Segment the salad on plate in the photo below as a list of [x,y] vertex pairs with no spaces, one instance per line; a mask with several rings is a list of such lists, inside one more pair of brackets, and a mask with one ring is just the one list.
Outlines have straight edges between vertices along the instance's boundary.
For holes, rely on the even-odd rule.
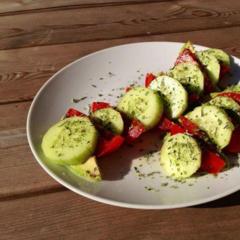
[[80,112],[76,109],[70,108],[62,119],[49,128],[43,137],[41,147],[46,159],[52,163],[64,166],[74,174],[88,181],[100,181],[102,177],[98,164],[101,158],[115,152],[125,144],[132,144],[147,132],[158,131],[162,133],[159,139],[162,143],[160,150],[159,163],[166,176],[178,181],[194,176],[197,173],[216,174],[228,168],[228,154],[238,154],[240,150],[240,143],[239,139],[240,133],[240,85],[234,85],[223,87],[226,75],[231,74],[231,57],[222,50],[212,48],[197,52],[191,42],[186,42],[180,51],[172,68],[168,72],[146,73],[145,86],[126,86],[125,92],[114,107],[108,102],[94,102],[90,105],[88,114]]

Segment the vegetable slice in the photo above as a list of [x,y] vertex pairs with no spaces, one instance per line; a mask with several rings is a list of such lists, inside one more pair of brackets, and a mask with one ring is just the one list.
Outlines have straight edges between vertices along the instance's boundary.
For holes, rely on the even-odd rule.
[[167,111],[167,113],[168,117],[172,118],[176,118],[178,117],[186,110],[188,101],[188,96],[187,92],[180,82],[170,77],[166,76],[159,76],[151,82],[149,88],[158,91],[165,101],[164,101]]
[[97,154],[96,152],[97,157],[102,157],[107,155],[115,151],[120,148],[122,144],[123,144],[125,139],[120,135],[116,135],[111,138],[112,139],[100,138],[97,149]]
[[202,171],[209,173],[216,174],[222,171],[225,165],[225,162],[218,154],[206,149],[204,149],[202,155],[202,160],[201,167],[200,167]]

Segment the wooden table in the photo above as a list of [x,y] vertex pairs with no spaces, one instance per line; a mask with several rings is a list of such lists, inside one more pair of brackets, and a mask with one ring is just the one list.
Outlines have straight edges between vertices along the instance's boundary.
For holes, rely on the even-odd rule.
[[34,96],[42,84],[54,73],[69,62],[94,51],[108,47],[125,43],[144,41],[185,41],[189,39],[198,44],[224,49],[230,54],[240,57],[240,1],[228,0],[213,1],[205,0],[198,1],[194,0],[172,1],[162,0],[156,1],[134,0],[0,0],[0,7],[0,239],[86,239],[90,240],[131,239],[138,240],[167,239],[202,239],[206,240],[211,239],[240,239],[240,192],[220,200],[201,206],[181,209],[157,211],[134,210],[114,207],[98,203],[80,196],[64,188],[47,175],[35,161],[30,151],[26,138],[25,128],[27,112]]

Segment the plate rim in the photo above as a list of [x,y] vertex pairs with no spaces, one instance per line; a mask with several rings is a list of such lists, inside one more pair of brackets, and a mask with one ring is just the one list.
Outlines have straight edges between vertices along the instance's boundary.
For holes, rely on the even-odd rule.
[[[45,165],[38,155],[34,147],[31,135],[30,128],[31,118],[34,107],[39,97],[44,90],[48,84],[54,80],[56,76],[79,61],[84,59],[115,48],[124,47],[134,45],[159,44],[177,44],[181,45],[185,43],[181,42],[162,41],[145,41],[141,42],[137,42],[122,44],[117,45],[99,50],[86,55],[75,60],[69,63],[60,69],[49,78],[40,88],[37,92],[32,101],[28,111],[26,123],[26,130],[28,143],[30,147],[32,153],[35,159],[38,163],[45,171],[49,175],[56,181],[68,189],[79,195],[98,202],[103,203],[114,206],[135,209],[150,210],[173,209],[194,206],[210,202],[227,196],[240,190],[240,185],[230,189],[226,191],[213,196],[196,200],[189,202],[174,204],[163,205],[159,204],[139,204],[123,202],[102,197],[91,194],[84,191],[70,184],[66,181],[62,179],[58,176],[50,169]],[[208,47],[197,44],[194,44],[194,46],[207,49]],[[240,59],[232,55],[231,55],[231,57]]]

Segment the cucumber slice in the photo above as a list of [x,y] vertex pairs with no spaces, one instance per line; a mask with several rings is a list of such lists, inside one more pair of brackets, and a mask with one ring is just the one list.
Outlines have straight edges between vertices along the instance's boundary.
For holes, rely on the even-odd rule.
[[197,107],[192,111],[185,116],[188,118],[197,125],[202,130],[206,132],[213,143],[215,143],[219,149],[223,149],[225,147],[229,144],[234,127],[228,116],[224,110],[216,106],[209,105],[205,105]]
[[95,156],[91,157],[83,164],[72,165],[67,168],[74,174],[79,177],[83,178],[88,181],[94,181],[92,182],[99,181],[103,178],[101,178],[101,174],[98,166],[97,163]]
[[228,97],[222,96],[218,96],[214,98],[207,103],[208,104],[223,108],[223,109],[230,110],[234,112],[238,115],[240,116],[240,106],[237,102],[232,99]]
[[82,163],[84,162],[94,153],[97,142],[97,131],[94,126],[91,122],[89,118],[85,117],[71,117],[60,121],[51,127],[45,134],[42,140],[42,149],[47,159],[55,163],[65,165],[72,165]]
[[205,51],[199,51],[201,52],[197,52],[197,56],[202,65],[204,66],[213,85],[215,85],[218,83],[220,75],[220,65],[217,59],[214,55],[212,55]]
[[117,105],[117,109],[131,119],[134,118],[138,119],[145,127],[147,131],[157,125],[161,118],[163,111],[163,103],[161,98],[157,92],[147,88],[141,87],[136,87],[127,92],[121,99]]
[[124,127],[124,125],[123,120],[121,114],[117,111],[110,107],[102,109],[101,109],[91,113],[91,116],[92,120],[108,130],[112,131],[114,134],[121,135],[123,131]]
[[195,64],[193,64],[188,62],[186,63],[181,63],[175,66],[169,73],[171,77],[177,80],[191,92],[195,92],[199,94],[204,90],[204,76],[202,72],[199,67]]
[[154,90],[155,90],[159,91],[161,96],[163,97],[164,103],[166,103],[167,113],[168,117],[172,118],[176,118],[178,117],[186,110],[188,101],[188,97],[187,92],[180,82],[170,77],[166,76],[160,76],[151,82],[151,83],[149,87]]
[[191,176],[200,168],[201,162],[201,151],[196,140],[192,137],[186,134],[179,133],[179,134],[168,136],[164,139],[164,142],[160,152],[160,162],[163,167],[165,171],[166,175],[170,176],[171,178],[179,180],[187,178]]
[[209,95],[213,98],[216,97],[217,96],[219,96],[217,95],[223,92],[231,92],[240,93],[240,85],[236,84],[238,85],[232,85],[227,87],[224,91],[220,92],[213,92]]
[[232,85],[227,87],[224,91],[225,92],[234,92],[239,93],[240,91],[240,84],[235,84],[237,85]]
[[230,56],[222,50],[220,49],[211,48],[207,50],[204,51],[208,54],[211,55],[212,55],[217,58],[218,61],[221,62],[226,65],[230,66]]

